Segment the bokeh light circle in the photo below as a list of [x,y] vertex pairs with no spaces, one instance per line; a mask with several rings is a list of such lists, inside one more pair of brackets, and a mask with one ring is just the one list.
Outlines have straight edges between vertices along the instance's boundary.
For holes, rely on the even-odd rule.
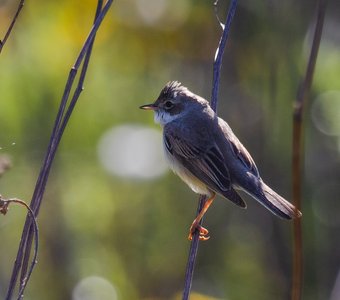
[[157,30],[172,31],[179,27],[187,20],[190,10],[191,5],[190,1],[174,0],[125,0],[117,3],[116,8],[117,17],[122,22],[132,27],[136,27],[140,28],[142,26],[152,27]]
[[321,94],[314,102],[312,106],[312,119],[314,124],[318,130],[326,135],[335,136],[340,136],[340,91],[330,91]]
[[167,0],[159,0],[155,1],[145,0],[140,0],[136,1],[137,10],[140,16],[145,23],[150,25],[156,23],[166,12],[166,10],[168,5]]
[[96,276],[91,276],[83,279],[77,283],[73,290],[72,296],[72,300],[115,300],[118,298],[117,295],[116,288],[106,279],[102,277]]
[[340,183],[336,182],[329,182],[329,183],[319,186],[313,195],[312,202],[313,211],[315,215],[319,222],[326,226],[333,227],[340,226],[340,217],[339,219],[340,204],[339,197]]
[[98,147],[98,154],[100,162],[107,171],[113,175],[126,178],[139,179],[151,179],[160,176],[167,171],[167,165],[163,155],[162,136],[160,131],[148,127],[131,124],[118,126],[113,128],[104,133],[99,142]]

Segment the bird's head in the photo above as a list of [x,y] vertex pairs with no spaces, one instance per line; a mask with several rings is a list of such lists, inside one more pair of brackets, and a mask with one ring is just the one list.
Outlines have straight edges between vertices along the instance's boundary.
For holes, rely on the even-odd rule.
[[151,104],[140,106],[141,109],[154,111],[155,115],[154,116],[155,122],[164,125],[180,117],[184,114],[190,112],[191,108],[195,107],[198,105],[200,105],[203,99],[199,100],[200,97],[196,95],[189,91],[186,87],[182,86],[180,82],[176,81],[170,81],[166,85],[162,90],[159,96],[155,102]]

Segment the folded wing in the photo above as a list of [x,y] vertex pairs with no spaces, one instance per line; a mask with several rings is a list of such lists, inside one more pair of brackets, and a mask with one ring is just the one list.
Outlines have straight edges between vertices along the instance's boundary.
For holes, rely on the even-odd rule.
[[222,153],[219,148],[215,143],[208,146],[204,145],[200,146],[199,143],[195,143],[195,139],[185,139],[182,135],[180,139],[175,132],[165,128],[164,135],[165,144],[167,151],[177,159],[188,171],[205,184],[213,191],[226,197],[236,204],[242,207],[246,207],[245,203],[232,187],[231,184],[230,175]]

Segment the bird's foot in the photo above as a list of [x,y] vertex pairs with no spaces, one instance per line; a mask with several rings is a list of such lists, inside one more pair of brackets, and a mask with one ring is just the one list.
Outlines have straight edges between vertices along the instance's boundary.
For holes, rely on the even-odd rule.
[[199,240],[203,241],[207,241],[210,237],[211,236],[208,236],[209,231],[205,228],[194,221],[189,230],[189,234],[188,239],[191,241],[196,230],[200,231],[199,232]]

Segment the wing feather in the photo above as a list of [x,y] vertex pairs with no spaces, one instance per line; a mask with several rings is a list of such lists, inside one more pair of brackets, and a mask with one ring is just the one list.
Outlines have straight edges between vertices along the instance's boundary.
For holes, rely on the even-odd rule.
[[222,119],[219,118],[219,125],[223,128],[223,132],[226,139],[230,144],[232,150],[237,159],[247,168],[247,170],[257,177],[259,177],[259,173],[255,163],[253,159],[247,150],[238,139],[232,131],[228,124]]
[[201,149],[196,145],[182,138],[180,139],[172,132],[164,130],[164,137],[166,149],[188,170],[196,177],[217,192],[221,193],[230,189],[231,185],[230,177],[228,169],[224,161],[222,153],[215,144],[207,149]]

